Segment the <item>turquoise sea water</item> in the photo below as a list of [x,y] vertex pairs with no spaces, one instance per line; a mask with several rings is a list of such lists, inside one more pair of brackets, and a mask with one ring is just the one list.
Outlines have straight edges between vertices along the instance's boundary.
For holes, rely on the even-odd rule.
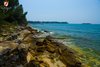
[[92,48],[90,49],[95,50],[99,52],[100,50],[100,25],[98,24],[86,24],[88,25],[84,24],[73,24],[59,23],[46,23],[38,24],[40,23],[34,24],[30,23],[30,24],[33,28],[37,28],[41,30],[45,30],[53,32],[60,35],[71,36],[69,37],[73,38],[73,42],[79,46],[85,48],[83,47],[88,48]]

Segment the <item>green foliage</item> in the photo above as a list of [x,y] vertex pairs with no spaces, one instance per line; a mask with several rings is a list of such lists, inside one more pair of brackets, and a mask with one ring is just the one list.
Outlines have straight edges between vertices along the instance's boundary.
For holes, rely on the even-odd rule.
[[[18,0],[9,0],[9,6],[8,7],[4,7],[3,2],[4,2],[4,0],[0,0],[0,21],[3,20],[7,22],[12,23],[12,24],[15,23],[15,24],[17,23],[18,25],[27,25],[26,14],[27,14],[27,12],[24,13],[23,11],[23,8],[22,5],[20,5]],[[0,22],[0,25],[4,23]],[[15,23],[15,22],[17,22]]]

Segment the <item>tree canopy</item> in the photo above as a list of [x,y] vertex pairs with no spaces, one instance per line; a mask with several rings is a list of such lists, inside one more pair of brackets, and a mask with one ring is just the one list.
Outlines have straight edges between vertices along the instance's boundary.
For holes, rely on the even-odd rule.
[[[4,3],[4,0],[0,0],[0,17],[0,21],[2,20],[3,21],[5,21],[9,23],[13,23],[17,22],[18,25],[26,25],[27,23],[27,21],[26,16],[27,12],[24,13],[22,5],[19,4],[19,0],[8,0],[9,2],[9,3],[8,7],[5,7],[3,3]],[[3,22],[0,22],[1,24]]]

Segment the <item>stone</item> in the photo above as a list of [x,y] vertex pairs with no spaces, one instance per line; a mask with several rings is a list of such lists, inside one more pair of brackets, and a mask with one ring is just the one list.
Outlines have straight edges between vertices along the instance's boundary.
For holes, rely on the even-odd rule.
[[30,52],[29,53],[28,51],[27,56],[26,58],[28,63],[33,60],[34,60],[34,58]]
[[44,52],[45,51],[45,47],[38,47],[37,50],[37,52]]
[[17,39],[17,35],[12,35],[8,38],[6,39],[9,41]]
[[43,46],[43,43],[41,42],[36,42],[36,45],[39,46]]
[[48,45],[47,47],[47,51],[51,53],[54,53],[55,52],[55,48],[52,47]]

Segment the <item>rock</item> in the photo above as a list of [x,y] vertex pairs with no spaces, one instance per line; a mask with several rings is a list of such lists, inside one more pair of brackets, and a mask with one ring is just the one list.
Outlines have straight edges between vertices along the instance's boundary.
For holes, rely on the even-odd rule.
[[8,39],[7,37],[7,41],[9,41],[17,39],[19,37],[16,35],[11,35]]
[[25,67],[22,65],[17,65],[17,67]]
[[[14,40],[10,41],[5,41],[1,43],[0,43],[2,54],[0,56],[0,65],[2,65],[6,64],[5,66],[9,65],[10,67],[14,66],[12,67],[18,67],[16,66],[22,67],[20,66],[25,67],[43,67],[48,66],[46,67],[52,66],[50,67],[54,66],[57,67],[58,64],[58,66],[71,67],[81,67],[82,64],[76,59],[75,52],[71,49],[65,46],[64,44],[60,43],[57,42],[50,37],[47,37],[43,40],[45,41],[41,41],[37,39],[39,38],[35,38],[35,39],[31,36],[34,35],[29,32],[27,33],[28,32],[22,32],[24,33],[20,33],[20,35],[16,35],[19,37],[13,41]],[[5,47],[7,49],[4,49]],[[23,31],[22,29],[21,32]],[[23,30],[25,31],[25,29]],[[3,46],[4,48],[2,48]]]
[[27,56],[26,58],[28,63],[33,60],[34,60],[34,58],[30,52],[29,53],[28,51]]
[[13,42],[9,41],[3,41],[5,42],[1,42],[0,45],[1,46],[5,48],[6,49],[7,48],[11,49],[15,49],[18,45],[12,41]]
[[[47,37],[41,40],[37,37],[32,37],[36,34],[37,36],[42,34],[38,33],[36,33],[38,32],[30,27],[22,27],[20,26],[18,30],[14,30],[14,31],[10,33],[10,35],[7,34],[5,37],[5,41],[0,42],[0,67],[5,66],[3,67],[8,67],[9,64],[9,67],[81,67],[82,63],[78,60],[77,59],[78,56],[76,55],[75,51],[74,51],[68,47],[63,44],[58,42],[51,37],[52,36],[47,36]],[[7,41],[6,39],[7,37]],[[14,34],[15,33],[17,34]],[[2,38],[1,39],[2,41]]]
[[58,51],[60,55],[63,53],[61,49],[59,48],[58,47]]
[[0,47],[0,54],[4,48],[1,46]]
[[34,61],[30,61],[26,66],[27,67],[40,67],[40,64],[39,63]]
[[55,46],[50,39],[46,38],[43,42],[43,43],[46,47],[46,50],[51,53],[54,53],[55,52],[57,47],[55,49]]
[[47,51],[51,53],[54,53],[55,52],[55,48],[54,48],[49,45],[47,47]]
[[75,66],[77,67],[81,67],[82,65],[82,63],[81,62],[77,62]]
[[3,41],[3,37],[0,37],[0,41],[2,42]]
[[36,42],[36,45],[39,46],[43,46],[43,43],[41,42]]
[[18,39],[22,40],[27,37],[30,33],[30,31],[26,29],[20,31],[20,36],[18,36]]
[[24,41],[22,42],[31,43],[35,42],[33,36],[32,38],[33,34],[26,34],[23,38],[22,40]]
[[26,27],[26,29],[28,29],[31,33],[32,34],[36,34],[37,32],[37,30],[35,29],[30,28],[32,27]]
[[15,42],[19,44],[23,43],[22,42],[21,40],[16,40]]
[[3,66],[7,67],[9,64],[9,67],[15,66],[14,67],[18,65],[22,65],[26,63],[26,55],[27,51],[24,49],[20,49],[20,50],[17,48],[13,50],[9,49],[8,51],[7,49],[5,53],[0,56],[1,57],[0,60],[0,64],[2,67],[4,63],[5,65]]
[[45,51],[45,47],[38,47],[37,50],[37,52],[44,52]]

